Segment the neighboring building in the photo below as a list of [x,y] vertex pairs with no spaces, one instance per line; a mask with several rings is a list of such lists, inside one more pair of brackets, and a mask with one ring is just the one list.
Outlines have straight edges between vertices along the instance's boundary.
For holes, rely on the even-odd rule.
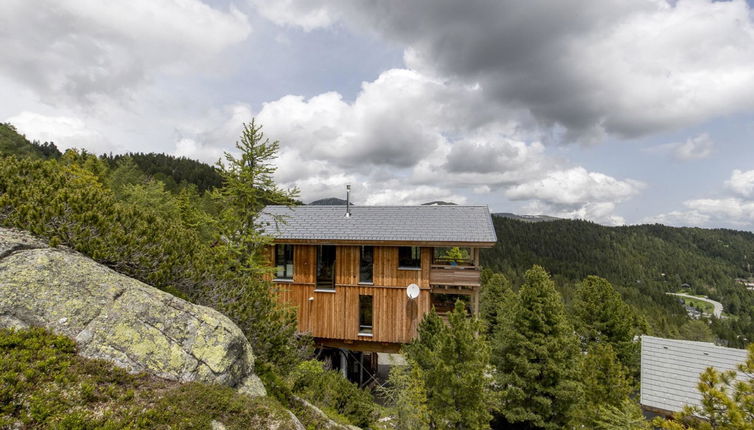
[[667,339],[648,336],[641,336],[641,387],[640,404],[647,415],[658,415],[669,416],[682,410],[685,405],[700,406],[701,395],[697,387],[700,375],[709,367],[713,367],[720,371],[737,370],[737,379],[744,380],[747,376],[736,369],[747,360],[747,350],[722,347],[706,342]]
[[[401,345],[411,341],[423,316],[433,306],[441,313],[450,310],[457,299],[465,300],[471,312],[478,312],[480,279],[479,248],[492,247],[497,240],[489,211],[486,206],[356,206],[338,205],[334,206],[267,206],[262,220],[267,226],[266,233],[274,237],[271,259],[276,269],[273,280],[277,287],[279,300],[297,307],[299,332],[310,332],[319,346],[369,352],[397,352]],[[406,291],[411,284],[416,298],[410,298]]]

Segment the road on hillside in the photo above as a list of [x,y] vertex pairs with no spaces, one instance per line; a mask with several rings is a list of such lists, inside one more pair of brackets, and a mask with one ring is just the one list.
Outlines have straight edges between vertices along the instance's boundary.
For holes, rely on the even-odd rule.
[[723,305],[719,302],[706,298],[689,295],[681,293],[666,293],[666,294],[683,297],[692,299],[696,299],[702,301],[707,302],[713,305],[714,307],[713,315],[718,318],[722,318],[721,317],[723,310]]

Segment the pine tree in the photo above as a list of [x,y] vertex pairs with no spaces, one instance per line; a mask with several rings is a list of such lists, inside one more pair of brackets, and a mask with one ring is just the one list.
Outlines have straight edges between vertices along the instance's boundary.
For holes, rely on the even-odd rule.
[[598,410],[597,417],[590,428],[597,430],[650,430],[650,423],[646,421],[639,405],[635,402],[629,399],[625,399],[620,406],[600,406]]
[[486,331],[488,335],[492,333],[497,325],[499,316],[508,315],[513,304],[515,294],[512,290],[510,281],[503,275],[499,273],[494,273],[486,269],[482,272],[481,281],[480,308],[480,317],[486,324]]
[[382,389],[385,395],[390,401],[395,416],[398,429],[413,430],[428,430],[430,422],[429,410],[427,404],[427,394],[424,382],[424,376],[420,367],[414,363],[406,366],[394,366],[390,372],[387,387]]
[[627,370],[620,362],[613,348],[608,343],[594,343],[590,347],[588,352],[582,361],[580,380],[583,386],[584,396],[582,407],[577,408],[575,421],[587,428],[594,428],[598,420],[602,418],[602,409],[610,407],[621,409],[625,401],[629,399],[632,390],[631,381]]
[[573,305],[574,326],[580,338],[583,352],[587,350],[592,343],[607,343],[612,346],[622,363],[636,373],[639,365],[639,344],[633,339],[640,334],[646,332],[647,325],[643,318],[630,306],[626,304],[610,282],[597,276],[589,276],[581,282],[577,289]]
[[519,291],[517,299],[509,317],[501,318],[495,334],[493,346],[493,362],[497,369],[497,385],[501,390],[500,414],[510,423],[522,423],[536,428],[549,429],[562,429],[570,422],[574,405],[579,404],[582,394],[578,378],[580,353],[577,339],[566,317],[563,303],[547,273],[541,266],[535,266],[525,273],[525,281]]
[[418,339],[403,348],[408,362],[420,368],[427,394],[427,403],[431,428],[483,429],[489,427],[491,399],[490,384],[489,347],[481,332],[482,324],[478,319],[467,316],[463,302],[459,300],[454,309],[448,316],[448,322],[446,326],[434,310],[430,311],[420,325]]

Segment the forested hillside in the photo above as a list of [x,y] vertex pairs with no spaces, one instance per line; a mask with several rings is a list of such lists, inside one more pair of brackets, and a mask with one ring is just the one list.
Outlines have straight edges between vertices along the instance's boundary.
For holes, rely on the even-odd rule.
[[112,168],[116,167],[124,160],[131,159],[139,169],[146,174],[165,183],[166,187],[171,190],[175,190],[182,184],[193,184],[197,186],[199,193],[222,185],[222,178],[216,168],[201,162],[184,157],[177,157],[160,153],[129,153],[114,155],[103,155],[102,159]]
[[4,154],[29,157],[38,159],[53,158],[61,157],[61,153],[53,143],[49,142],[40,143],[36,141],[31,141],[17,131],[13,125],[5,123],[0,123],[0,154]]
[[735,278],[747,278],[753,276],[748,262],[754,257],[754,233],[720,229],[678,228],[656,225],[608,227],[585,221],[561,220],[539,223],[530,223],[502,217],[493,217],[499,243],[493,248],[482,252],[482,262],[487,267],[505,274],[513,280],[521,279],[524,272],[534,264],[542,265],[551,272],[567,301],[574,283],[589,275],[598,275],[613,282],[627,301],[647,316],[655,332],[661,335],[677,335],[681,326],[687,322],[686,314],[676,300],[664,293],[679,290],[685,282],[694,292],[722,302],[730,318],[712,323],[717,336],[735,346],[743,346],[754,337],[754,292],[735,282]]

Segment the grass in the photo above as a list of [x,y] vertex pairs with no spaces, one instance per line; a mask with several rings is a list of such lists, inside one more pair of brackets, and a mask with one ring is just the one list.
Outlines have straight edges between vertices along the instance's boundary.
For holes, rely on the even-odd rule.
[[213,420],[221,422],[229,429],[267,428],[277,423],[284,423],[280,429],[293,428],[287,413],[276,400],[269,397],[251,398],[225,386],[196,383],[183,384],[164,380],[144,374],[132,375],[106,361],[86,359],[77,355],[75,341],[39,328],[24,330],[0,329],[0,428],[121,429],[209,429]]
[[696,307],[694,308],[700,309],[703,313],[712,314],[714,310],[714,305],[705,301],[687,297],[675,296],[683,300],[686,305]]

